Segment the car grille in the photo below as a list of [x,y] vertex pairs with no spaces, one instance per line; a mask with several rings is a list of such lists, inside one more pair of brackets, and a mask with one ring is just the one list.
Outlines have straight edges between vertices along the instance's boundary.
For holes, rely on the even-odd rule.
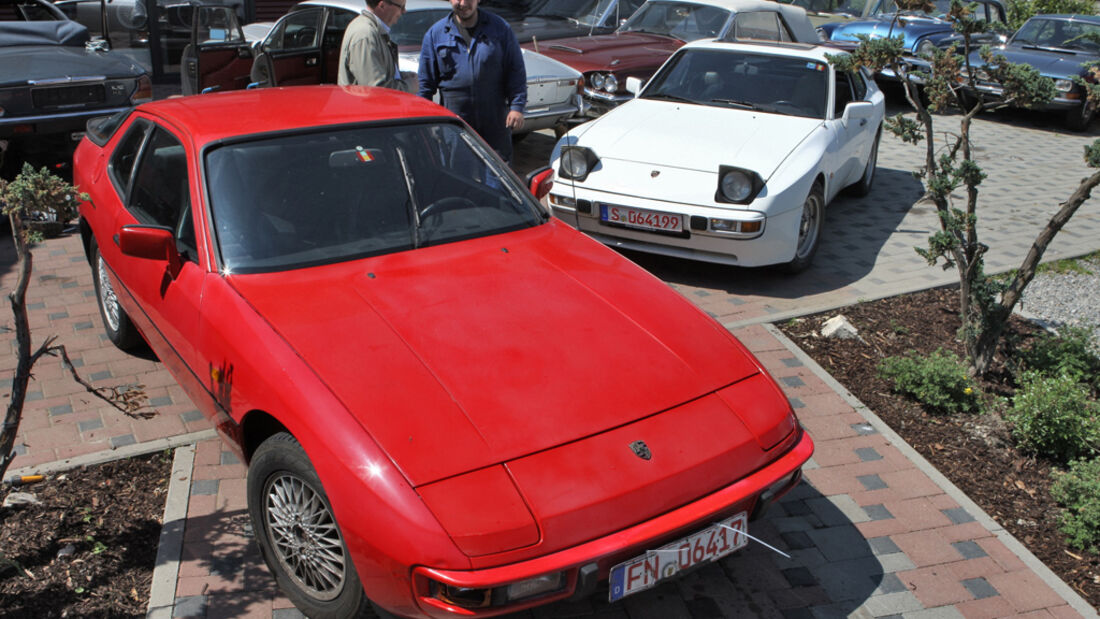
[[34,108],[53,108],[103,103],[107,99],[104,84],[92,84],[90,85],[79,85],[38,88],[31,91]]

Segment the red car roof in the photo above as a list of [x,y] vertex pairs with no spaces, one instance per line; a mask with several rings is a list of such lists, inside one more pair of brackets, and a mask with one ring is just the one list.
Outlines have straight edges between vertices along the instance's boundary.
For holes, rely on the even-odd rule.
[[326,85],[255,89],[170,98],[141,105],[138,109],[161,118],[190,133],[196,143],[201,144],[228,137],[314,126],[320,126],[403,118],[430,117],[455,117],[451,112],[423,98],[389,89],[353,86],[345,87]]

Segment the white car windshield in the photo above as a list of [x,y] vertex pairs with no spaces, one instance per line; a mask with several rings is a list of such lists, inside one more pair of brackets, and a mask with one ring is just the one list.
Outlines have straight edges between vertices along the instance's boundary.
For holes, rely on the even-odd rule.
[[541,224],[546,217],[532,197],[479,140],[459,124],[434,123],[326,128],[217,145],[205,153],[205,171],[222,266],[232,272],[267,272],[337,262],[495,234]]
[[688,42],[704,38],[715,38],[721,34],[730,15],[729,11],[708,5],[679,2],[651,1],[646,2],[620,29],[621,32],[642,32],[669,36]]
[[664,99],[698,104],[814,118],[825,118],[829,70],[825,63],[811,59],[706,49],[681,50],[654,77],[641,94],[642,99]]

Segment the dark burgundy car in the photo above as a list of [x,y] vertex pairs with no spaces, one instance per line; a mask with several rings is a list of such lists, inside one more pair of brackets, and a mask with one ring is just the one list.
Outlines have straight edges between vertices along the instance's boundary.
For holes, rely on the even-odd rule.
[[526,47],[560,61],[581,72],[585,77],[584,96],[591,105],[590,114],[598,115],[634,96],[624,89],[627,76],[646,80],[678,49],[687,42],[699,39],[790,41],[817,43],[820,38],[802,8],[761,0],[649,0],[614,33],[554,40],[546,44],[524,43]]

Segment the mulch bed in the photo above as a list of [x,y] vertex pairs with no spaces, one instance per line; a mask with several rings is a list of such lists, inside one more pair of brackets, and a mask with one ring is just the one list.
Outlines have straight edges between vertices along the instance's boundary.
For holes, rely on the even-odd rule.
[[40,502],[0,509],[0,615],[15,617],[145,617],[171,468],[171,451],[69,471],[32,485],[0,490],[0,498],[15,492],[33,493]]
[[[929,415],[914,401],[892,392],[890,384],[878,376],[876,366],[884,357],[904,355],[913,350],[926,355],[941,347],[965,355],[956,335],[959,328],[957,288],[932,290],[866,303],[781,324],[779,328],[937,468],[1091,604],[1100,609],[1100,557],[1067,546],[1058,526],[1059,507],[1050,497],[1052,463],[1022,454],[1014,447],[1008,430],[997,415]],[[822,338],[818,336],[822,322],[842,312],[858,330],[863,342],[854,339]],[[1008,396],[1014,391],[1001,357],[997,359],[991,377],[981,383],[982,392]],[[1038,332],[1035,326],[1014,316],[1009,328],[1013,338],[1026,338]]]

